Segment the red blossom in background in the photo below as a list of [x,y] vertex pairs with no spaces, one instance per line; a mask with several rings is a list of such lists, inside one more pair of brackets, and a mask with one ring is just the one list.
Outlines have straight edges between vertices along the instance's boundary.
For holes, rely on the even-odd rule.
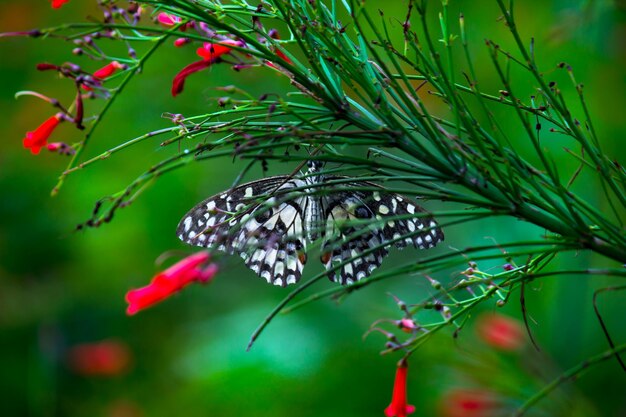
[[119,375],[125,373],[129,368],[132,361],[132,356],[130,350],[126,344],[119,341],[108,340],[99,342],[76,345],[69,350],[67,355],[68,365],[75,373],[86,376],[103,376],[107,377]]
[[384,410],[386,417],[405,417],[409,414],[412,414],[415,410],[415,406],[407,404],[406,385],[407,374],[408,368],[406,364],[402,364],[397,367],[394,384],[391,404]]
[[24,148],[30,149],[32,154],[37,154],[40,152],[41,148],[47,146],[47,140],[61,121],[61,116],[58,114],[49,118],[33,131],[27,132],[23,141]]
[[214,63],[218,62],[222,55],[228,54],[233,50],[227,45],[242,46],[242,43],[235,41],[225,41],[220,44],[212,43],[204,43],[202,47],[198,48],[195,52],[204,60],[191,63],[182,69],[174,78],[172,85],[171,94],[175,97],[183,91],[185,79],[192,74],[208,67]]
[[489,417],[494,416],[497,406],[497,401],[493,394],[487,391],[478,389],[452,389],[445,394],[441,401],[440,414],[444,417]]
[[476,330],[480,338],[489,345],[497,349],[507,351],[514,351],[520,349],[525,343],[525,333],[521,323],[516,320],[506,316],[498,314],[484,314],[477,320]]
[[59,8],[69,1],[70,0],[51,0],[51,4],[52,8],[58,9]]
[[202,265],[209,261],[210,255],[206,252],[199,252],[180,261],[169,268],[153,277],[151,283],[147,286],[129,291],[126,295],[126,300],[128,303],[127,314],[132,315],[161,301],[193,282],[207,282],[211,280],[219,270],[216,264]]

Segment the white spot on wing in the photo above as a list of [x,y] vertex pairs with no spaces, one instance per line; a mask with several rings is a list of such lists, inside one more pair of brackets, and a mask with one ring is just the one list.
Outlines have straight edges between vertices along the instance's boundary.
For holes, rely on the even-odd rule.
[[269,251],[268,249],[265,259],[265,263],[268,265],[274,265],[275,261],[276,263],[277,250],[275,249],[270,249]]
[[252,262],[256,262],[260,260],[264,255],[266,253],[262,250],[260,249],[255,251],[252,258]]
[[283,262],[277,262],[274,270],[275,275],[284,275],[285,265]]

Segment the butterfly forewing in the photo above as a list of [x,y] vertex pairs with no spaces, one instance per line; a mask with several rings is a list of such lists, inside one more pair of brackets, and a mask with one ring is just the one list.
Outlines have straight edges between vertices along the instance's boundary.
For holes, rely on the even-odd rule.
[[283,176],[278,176],[244,184],[204,200],[188,212],[178,225],[177,234],[182,241],[192,245],[215,248],[228,253],[239,253],[250,269],[273,284],[284,286],[296,282],[300,279],[306,258],[306,244],[303,225],[303,214],[306,209],[307,199],[301,196],[302,192],[293,190],[304,185],[303,181]]

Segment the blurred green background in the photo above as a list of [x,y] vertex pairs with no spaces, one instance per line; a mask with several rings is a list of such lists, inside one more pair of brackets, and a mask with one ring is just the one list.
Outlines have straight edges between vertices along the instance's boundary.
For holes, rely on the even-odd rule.
[[[210,286],[192,286],[168,300],[131,318],[125,315],[124,292],[146,284],[159,267],[153,261],[166,250],[185,249],[173,233],[181,216],[199,200],[229,187],[242,165],[227,159],[196,164],[162,178],[127,209],[119,211],[113,222],[97,229],[74,232],[75,225],[88,219],[97,199],[121,189],[152,164],[176,150],[158,148],[159,139],[146,142],[69,177],[57,198],[48,195],[69,159],[46,151],[35,157],[21,147],[22,136],[54,112],[49,105],[31,97],[13,98],[18,90],[34,90],[69,103],[74,96],[72,82],[35,70],[35,63],[74,61],[93,71],[102,65],[71,55],[71,46],[57,39],[0,38],[0,112],[4,124],[0,150],[0,416],[96,416],[119,417],[150,416],[381,416],[390,399],[397,356],[379,356],[385,341],[379,334],[361,338],[374,320],[401,316],[389,292],[409,302],[421,302],[433,290],[423,277],[403,277],[359,291],[340,304],[323,300],[275,321],[248,354],[244,351],[250,333],[287,290],[266,285],[235,258],[224,259],[219,276]],[[416,416],[455,415],[447,408],[459,393],[469,389],[497,399],[499,409],[466,415],[504,415],[566,369],[608,347],[594,316],[591,299],[594,290],[614,283],[601,277],[561,276],[534,283],[526,294],[532,329],[543,351],[539,354],[528,347],[517,353],[497,352],[473,332],[475,314],[456,340],[450,331],[438,335],[411,358],[408,399],[417,406]],[[626,13],[623,1],[532,1],[516,4],[518,24],[524,38],[535,37],[538,62],[548,73],[561,60],[572,64],[578,81],[584,83],[588,104],[604,149],[623,163],[623,141],[626,136]],[[253,93],[284,92],[289,86],[285,79],[264,68],[235,72],[224,64],[189,78],[184,94],[172,100],[169,90],[173,74],[196,58],[192,48],[175,49],[167,43],[111,110],[95,135],[86,156],[93,156],[121,142],[170,124],[160,116],[164,112],[195,114],[216,108],[217,87],[234,84]],[[529,415],[626,416],[626,376],[612,359],[594,368],[581,379],[567,384],[538,405]],[[511,44],[494,2],[452,1],[453,11],[463,10],[483,89],[498,90],[482,39]],[[0,30],[4,32],[51,26],[98,14],[91,1],[71,1],[60,10],[51,10],[47,1],[5,1],[0,2]],[[446,245],[456,247],[538,237],[540,231],[509,218],[467,224],[446,231]],[[77,364],[77,346],[112,341],[116,348],[107,351],[119,366],[107,376]],[[615,340],[626,341],[624,294],[614,293],[603,297],[601,308]],[[577,268],[610,264],[582,253],[556,261]],[[405,2],[385,2],[385,15],[396,27],[405,16]],[[80,134],[65,122],[52,140],[77,141]],[[576,185],[593,204],[600,190],[585,185],[585,176]],[[516,296],[499,312],[520,318],[520,308]],[[409,250],[391,256],[388,265],[420,255]],[[513,124],[514,113],[502,112],[503,125]],[[445,209],[444,203],[428,202],[429,210]],[[290,172],[294,166],[273,166],[274,172]],[[445,283],[459,276],[452,274],[435,277]],[[246,179],[253,179],[263,174],[256,168]],[[482,309],[497,310],[493,302]],[[497,263],[480,267],[493,270]],[[556,162],[572,164],[566,157]],[[308,273],[319,271],[309,264]]]

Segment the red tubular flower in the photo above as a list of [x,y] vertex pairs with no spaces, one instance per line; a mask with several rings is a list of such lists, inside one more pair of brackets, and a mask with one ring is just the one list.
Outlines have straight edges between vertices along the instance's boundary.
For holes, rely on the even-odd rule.
[[[97,70],[93,73],[93,81],[90,82],[91,85],[101,85],[101,82],[114,74],[118,70],[126,69],[128,67],[124,64],[122,64],[117,61],[113,61]],[[92,89],[90,85],[82,84],[81,87],[87,91],[91,91]]]
[[397,367],[394,384],[391,404],[385,409],[385,415],[388,417],[405,417],[409,414],[412,414],[415,410],[415,406],[407,404],[406,386],[407,372],[408,368],[406,364],[403,364]]
[[171,27],[181,22],[182,20],[181,18],[175,15],[163,12],[160,12],[157,17],[157,21],[162,25],[166,27]]
[[219,44],[204,43],[202,47],[198,48],[195,52],[204,60],[191,63],[182,69],[174,78],[172,85],[171,94],[175,97],[183,91],[185,81],[188,76],[203,69],[208,67],[219,60],[222,55],[230,53],[231,49],[228,45],[242,46],[241,42],[231,41],[225,41]]
[[174,42],[174,46],[178,48],[182,47],[187,44],[191,42],[191,39],[187,38],[177,38]]
[[489,345],[497,349],[505,351],[514,351],[519,349],[525,344],[525,333],[521,323],[516,320],[506,316],[498,314],[487,314],[480,317],[477,323],[476,331],[481,339]]
[[113,75],[117,70],[121,69],[125,69],[126,67],[125,65],[121,64],[117,61],[113,61],[105,66],[94,72],[93,77],[100,80],[103,80]]
[[70,349],[67,356],[69,366],[75,373],[86,376],[104,376],[106,377],[119,375],[125,373],[128,369],[132,360],[132,356],[130,350],[126,344],[119,341],[108,340],[104,341],[77,345]]
[[70,0],[51,0],[51,4],[52,8],[58,9],[59,8],[64,4],[68,2]]
[[24,148],[30,149],[32,154],[38,154],[42,147],[46,147],[48,139],[55,129],[59,124],[61,120],[60,116],[57,114],[49,118],[33,131],[27,132],[23,141]]
[[204,267],[200,266],[206,262],[211,258],[207,252],[199,252],[180,261],[169,268],[153,277],[151,283],[147,286],[129,291],[126,295],[126,300],[129,304],[127,310],[127,315],[132,315],[163,300],[186,286],[194,281],[203,282],[208,282],[214,277],[218,270],[217,264],[211,264]]
[[36,69],[40,71],[55,70],[60,70],[60,67],[57,65],[52,64],[48,63],[39,63],[36,65]]
[[181,70],[174,78],[172,85],[171,94],[175,97],[183,91],[185,81],[188,76],[205,68],[209,67],[213,63],[210,61],[202,60],[188,65]]

